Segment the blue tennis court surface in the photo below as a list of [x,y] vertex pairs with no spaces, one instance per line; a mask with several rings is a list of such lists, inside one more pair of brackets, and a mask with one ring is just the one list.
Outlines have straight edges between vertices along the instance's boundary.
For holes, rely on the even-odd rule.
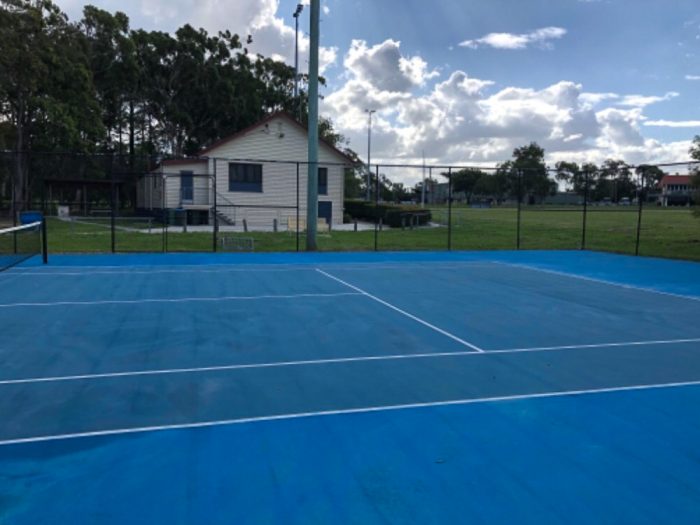
[[581,252],[449,253],[54,256],[46,267],[33,260],[0,275],[0,524],[145,523],[699,523],[700,514],[700,264]]

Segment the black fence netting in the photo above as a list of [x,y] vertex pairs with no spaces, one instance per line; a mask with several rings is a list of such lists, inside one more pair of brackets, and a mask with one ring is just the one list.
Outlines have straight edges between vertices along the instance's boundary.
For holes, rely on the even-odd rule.
[[263,159],[203,158],[165,159],[153,156],[1,152],[0,157],[0,229],[20,225],[23,212],[38,211],[46,217],[50,252],[71,252],[262,251],[295,251],[306,250],[308,173],[315,173],[318,182],[317,241],[318,250],[469,250],[502,249],[589,249],[634,254],[700,259],[700,223],[694,212],[696,189],[693,178],[699,163],[633,167],[611,160],[600,165],[560,162],[553,167],[506,162],[495,168],[425,165],[319,163],[310,170],[309,163]]

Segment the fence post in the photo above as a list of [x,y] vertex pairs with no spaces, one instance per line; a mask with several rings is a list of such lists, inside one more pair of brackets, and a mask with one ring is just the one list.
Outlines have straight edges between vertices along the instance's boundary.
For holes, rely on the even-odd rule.
[[162,206],[163,230],[163,251],[165,254],[168,250],[168,227],[169,223],[168,210],[166,209],[167,201],[166,195],[167,189],[167,175],[163,174],[161,178],[162,184],[162,190],[161,194]]
[[[379,166],[377,163],[376,168],[375,191],[375,221],[374,244],[374,251],[378,251],[378,236],[379,228],[378,230],[379,222],[379,210],[378,212],[379,204],[379,187],[380,189],[379,180]],[[371,167],[370,172],[371,174]]]
[[[21,158],[22,152],[18,150],[15,154],[13,171],[11,179],[11,205],[12,223],[13,227],[17,227],[18,213],[17,193],[19,190],[17,189],[18,181],[18,172],[21,168],[22,161]],[[13,235],[13,254],[18,252],[17,236],[15,232]]]
[[217,252],[218,230],[218,221],[217,198],[217,160],[215,157],[213,160],[213,223],[213,252]]
[[517,173],[517,215],[516,238],[516,249],[520,251],[521,243],[521,215],[522,193],[522,170],[518,168]]
[[300,189],[299,185],[300,183],[299,179],[300,175],[300,167],[299,162],[296,162],[296,235],[296,251],[299,252],[300,250],[300,223],[299,225],[300,217]]
[[640,188],[638,192],[638,215],[636,237],[635,252],[635,256],[639,256],[640,241],[642,220],[643,206],[643,200],[645,193],[645,187],[646,183],[645,170],[643,167],[640,173],[641,183]]
[[452,248],[452,169],[450,166],[448,169],[448,237],[447,248],[450,252]]
[[582,221],[582,231],[581,246],[581,250],[585,250],[586,248],[587,219],[587,212],[589,193],[589,171],[587,167],[584,172],[585,176],[584,185],[584,201]]
[[116,253],[116,209],[115,209],[117,200],[115,199],[116,186],[114,178],[114,160],[112,156],[110,156],[110,164],[109,168],[110,172],[110,213],[111,252],[112,253]]
[[48,264],[48,250],[47,233],[46,216],[44,215],[42,216],[41,227],[42,249],[42,260],[43,264]]
[[[41,169],[39,172],[39,177],[41,188],[41,206],[42,214],[45,218],[48,213],[48,209],[47,204],[46,195],[45,170]],[[30,167],[31,170],[31,164]]]

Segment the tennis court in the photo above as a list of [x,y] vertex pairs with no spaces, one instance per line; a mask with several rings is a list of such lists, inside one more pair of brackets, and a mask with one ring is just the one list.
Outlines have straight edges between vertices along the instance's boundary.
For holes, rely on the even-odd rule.
[[698,523],[700,509],[700,264],[586,252],[520,252],[469,253],[185,254],[51,256],[48,266],[35,257],[0,274],[0,361],[0,523],[560,523]]

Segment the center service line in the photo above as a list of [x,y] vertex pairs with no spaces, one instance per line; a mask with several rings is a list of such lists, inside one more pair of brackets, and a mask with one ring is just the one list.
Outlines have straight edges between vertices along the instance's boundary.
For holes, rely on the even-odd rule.
[[483,349],[452,334],[391,304],[375,296],[360,288],[338,278],[316,267],[316,271],[325,276],[349,288],[354,290],[367,297],[405,316],[443,335],[461,344],[478,352],[483,353]]

